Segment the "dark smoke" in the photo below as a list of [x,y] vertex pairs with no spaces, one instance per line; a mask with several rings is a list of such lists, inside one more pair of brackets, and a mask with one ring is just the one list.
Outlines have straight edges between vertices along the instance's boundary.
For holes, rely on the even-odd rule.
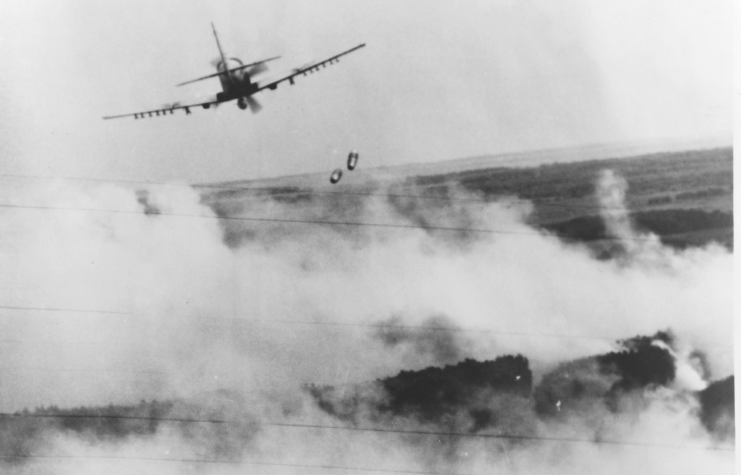
[[517,398],[526,401],[532,389],[532,375],[527,358],[519,356],[501,356],[493,361],[478,361],[467,359],[455,365],[425,368],[419,371],[403,371],[396,375],[353,387],[350,391],[344,391],[328,386],[311,386],[306,388],[323,410],[343,420],[357,422],[361,416],[368,415],[379,421],[408,420],[423,424],[441,425],[463,431],[474,432],[499,425],[507,416],[504,401],[517,404]]
[[534,395],[536,411],[542,415],[554,416],[560,413],[566,414],[572,411],[580,412],[581,408],[597,404],[617,411],[622,396],[632,391],[653,387],[666,386],[673,381],[676,373],[675,358],[667,348],[657,346],[657,341],[669,345],[673,339],[667,332],[659,332],[651,337],[641,336],[617,342],[623,350],[565,363],[545,375],[535,391]]
[[[360,428],[375,427],[406,431],[439,432],[445,434],[502,434],[505,438],[477,448],[496,458],[507,457],[507,451],[529,448],[551,428],[575,425],[587,429],[586,440],[600,441],[616,422],[615,414],[629,420],[647,411],[654,392],[670,388],[675,377],[677,360],[673,349],[674,339],[669,332],[660,332],[652,336],[641,336],[617,342],[620,350],[562,363],[535,385],[528,359],[521,355],[506,355],[485,361],[466,359],[454,365],[428,367],[417,371],[402,371],[395,375],[347,387],[308,385],[304,389],[320,412],[342,424]],[[143,401],[135,405],[87,406],[63,409],[51,407],[26,410],[0,418],[0,447],[6,466],[23,466],[33,454],[53,452],[54,441],[60,438],[79,440],[93,447],[115,446],[127,442],[155,443],[164,434],[176,434],[177,440],[206,460],[237,461],[260,453],[261,419],[252,417],[247,402],[235,392],[220,391],[189,400]],[[733,381],[732,377],[713,383],[700,392],[684,392],[699,401],[699,410],[693,415],[718,442],[732,441],[735,433]],[[472,445],[458,436],[399,435],[398,443],[425,468],[431,470],[449,470],[466,461]],[[288,423],[304,423],[308,410],[299,403],[286,410],[285,401],[278,398],[271,403],[276,407],[265,411]]]
[[735,404],[734,377],[731,376],[725,379],[711,383],[707,388],[699,392],[699,398],[701,405],[700,419],[708,431],[721,440],[735,438]]
[[639,336],[618,342],[625,350],[610,353],[597,357],[601,370],[605,373],[619,375],[620,379],[613,385],[612,389],[626,391],[645,387],[651,385],[666,385],[674,379],[676,370],[673,356],[667,349],[656,345],[657,341],[672,346],[673,338],[668,332],[659,332],[651,337]]
[[[562,363],[544,376],[535,386],[527,358],[520,355],[501,356],[492,361],[478,361],[467,359],[457,364],[443,367],[430,367],[417,371],[402,371],[396,375],[346,389],[338,389],[331,386],[308,386],[307,390],[322,411],[343,421],[358,425],[364,420],[411,428],[432,426],[442,430],[474,433],[496,429],[504,433],[525,437],[535,435],[538,421],[545,424],[576,423],[591,428],[595,440],[614,421],[613,417],[621,414],[635,416],[647,410],[655,392],[671,387],[675,379],[677,363],[673,348],[675,338],[668,332],[659,332],[652,336],[641,336],[617,342],[620,350]],[[728,440],[734,437],[733,377],[712,384],[698,394],[702,409],[698,416],[705,428],[719,440]]]
[[[531,407],[532,374],[527,357],[507,355],[488,361],[465,360],[457,364],[440,367],[430,367],[417,371],[402,371],[396,375],[341,390],[330,386],[310,386],[306,388],[320,410],[344,423],[359,426],[387,427],[405,431],[440,432],[444,434],[476,434],[493,431],[525,437],[537,435],[536,422]],[[415,456],[427,471],[451,471],[470,456],[470,441],[454,436],[412,435],[401,436],[402,446]],[[498,458],[506,457],[507,446],[521,446],[525,440],[516,438],[477,448],[481,453]]]
[[[586,443],[571,452],[575,461],[603,448],[590,442],[608,439],[638,440],[650,422],[639,425],[641,418],[668,420],[665,401],[678,399],[682,410],[677,424],[698,432],[676,435],[664,426],[652,436],[660,442],[709,444],[708,432],[719,446],[734,437],[732,383],[718,382],[697,393],[710,379],[709,360],[702,353],[686,354],[668,332],[620,341],[609,352],[604,341],[593,340],[570,347],[570,340],[507,339],[469,331],[480,326],[515,333],[527,324],[543,333],[594,335],[598,330],[625,336],[624,328],[656,329],[673,323],[684,339],[688,320],[693,320],[693,297],[706,299],[715,323],[725,306],[725,255],[716,249],[667,256],[677,261],[677,268],[596,263],[577,247],[566,246],[518,222],[519,217],[497,205],[483,203],[486,212],[459,211],[453,189],[437,191],[441,200],[358,196],[297,193],[290,189],[272,192],[230,191],[206,209],[189,193],[183,198],[153,191],[137,196],[141,213],[131,226],[129,214],[111,217],[113,249],[125,256],[71,288],[80,296],[122,287],[141,298],[143,307],[132,309],[152,318],[111,344],[125,359],[107,361],[132,369],[168,370],[174,375],[164,389],[148,388],[133,396],[100,391],[90,398],[97,406],[38,409],[0,419],[0,450],[25,473],[36,473],[37,462],[22,462],[26,456],[61,453],[163,456],[159,449],[179,448],[184,457],[232,461],[248,458],[329,463],[344,456],[341,444],[368,441],[349,461],[368,467],[381,454],[398,451],[387,467],[457,473],[482,473],[511,450],[516,467],[527,473],[526,457],[547,456],[555,444],[541,440],[572,438]],[[454,232],[304,225],[302,220],[388,223],[403,226],[417,224],[508,229],[514,225],[534,238],[498,235],[480,239]],[[27,248],[18,246],[26,256],[45,256],[27,277],[29,283],[48,270],[45,263],[64,261],[54,242],[42,240]],[[72,225],[68,247],[81,253],[109,243],[108,233],[89,233],[102,227],[94,221],[81,233]],[[32,242],[35,235],[55,236],[56,227],[42,219],[27,226],[16,243]],[[347,337],[377,315],[408,315],[409,327],[394,317],[360,338]],[[308,424],[414,431],[418,434],[325,431]],[[338,381],[330,372],[334,364],[354,377],[348,384],[298,387],[307,380]],[[247,403],[245,394],[275,375],[271,397],[259,396]],[[65,404],[80,405],[77,385],[56,383],[67,395]],[[51,276],[42,288],[51,294],[58,287],[67,292],[65,277]],[[213,216],[212,211],[224,219],[183,220],[165,218],[169,214]],[[34,394],[20,383],[11,411],[23,406],[22,394]],[[310,426],[311,432],[275,427],[268,422]],[[196,397],[206,386],[234,390]],[[681,383],[691,371],[698,384],[686,390]],[[658,284],[657,293],[642,301],[646,285]],[[80,350],[75,365],[98,355]],[[101,324],[93,336],[109,336],[110,328]],[[151,363],[139,357],[141,349],[152,350]],[[215,325],[216,317],[233,318],[228,325]],[[685,274],[694,293],[685,299]],[[712,351],[713,333],[700,346]],[[421,432],[462,434],[466,437],[428,435]],[[85,269],[70,265],[68,275],[77,275]],[[299,323],[285,339],[288,321]],[[142,397],[161,400],[131,405]],[[128,299],[112,292],[111,303]],[[119,308],[102,299],[99,308]],[[272,219],[296,220],[300,225],[276,222]],[[40,325],[28,328],[38,333],[49,329]],[[468,437],[501,434],[502,439]],[[200,230],[195,239],[177,240]],[[153,322],[166,332],[149,331]],[[616,302],[625,302],[625,308],[613,311]],[[18,353],[19,362],[33,353]],[[120,405],[102,406],[113,398]],[[127,195],[127,206],[137,204]]]
[[388,398],[386,403],[378,409],[397,415],[413,413],[423,421],[438,421],[446,414],[462,406],[469,406],[476,403],[482,393],[490,393],[511,394],[523,397],[529,396],[532,384],[532,376],[527,359],[522,356],[501,356],[493,361],[478,362],[469,358],[456,365],[440,368],[432,367],[417,371],[403,371],[396,376],[383,379],[379,381]]

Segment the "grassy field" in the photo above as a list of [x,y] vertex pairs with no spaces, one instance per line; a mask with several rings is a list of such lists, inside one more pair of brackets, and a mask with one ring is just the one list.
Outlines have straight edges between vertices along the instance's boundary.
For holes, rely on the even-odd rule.
[[636,228],[658,234],[666,244],[679,248],[717,242],[731,249],[733,244],[733,156],[731,147],[709,149],[645,154],[636,156],[552,163],[528,167],[504,167],[493,160],[475,159],[477,169],[471,169],[472,160],[461,160],[462,165],[456,169],[454,159],[442,164],[379,169],[363,168],[347,174],[338,185],[329,185],[328,175],[314,174],[202,186],[203,200],[223,216],[255,213],[257,209],[249,204],[255,198],[267,199],[284,206],[282,213],[311,209],[311,219],[352,221],[363,202],[373,195],[383,196],[395,211],[422,225],[431,225],[427,218],[437,216],[449,216],[462,227],[466,226],[465,217],[456,211],[461,203],[455,199],[457,190],[464,190],[476,197],[471,205],[473,211],[478,201],[526,200],[534,206],[528,219],[532,225],[558,233],[566,240],[597,242],[607,237],[596,194],[597,181],[603,170],[610,170],[627,181],[626,205]]
[[607,168],[626,179],[628,186],[626,200],[636,228],[657,233],[665,243],[678,247],[701,245],[714,240],[732,249],[733,241],[733,158],[731,147],[708,150],[660,153],[634,157],[545,165],[528,168],[493,168],[442,175],[409,177],[404,186],[425,189],[427,193],[445,194],[457,186],[478,194],[488,201],[506,197],[515,197],[533,202],[535,207],[530,219],[532,224],[557,232],[570,239],[590,241],[605,238],[605,228],[601,220],[595,191],[599,174]]

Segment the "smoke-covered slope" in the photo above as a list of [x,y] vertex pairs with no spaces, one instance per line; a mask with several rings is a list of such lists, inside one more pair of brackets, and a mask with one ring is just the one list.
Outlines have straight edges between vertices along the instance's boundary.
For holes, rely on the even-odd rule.
[[152,186],[140,191],[109,185],[3,188],[3,192],[18,205],[0,212],[0,287],[9,289],[0,312],[1,347],[0,404],[4,413],[31,412],[0,418],[4,469],[20,474],[153,473],[242,473],[249,468],[290,473],[344,469],[449,473],[572,473],[578,469],[596,473],[729,471],[733,466],[727,378],[732,375],[732,256],[724,246],[710,244],[679,249],[667,246],[632,220],[628,184],[618,173],[602,170],[591,185],[612,253],[603,260],[581,242],[569,242],[529,222],[534,206],[519,198],[486,199],[453,186],[433,199],[425,187],[410,188],[404,197],[385,184],[370,194],[239,192],[205,198],[187,186]]

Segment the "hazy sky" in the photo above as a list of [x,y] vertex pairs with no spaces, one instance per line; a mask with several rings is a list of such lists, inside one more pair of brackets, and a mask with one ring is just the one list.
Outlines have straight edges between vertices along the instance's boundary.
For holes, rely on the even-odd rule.
[[[138,180],[215,181],[330,170],[342,164],[349,149],[359,148],[365,167],[431,161],[482,154],[593,143],[662,138],[727,138],[730,144],[732,129],[732,2],[725,0],[606,0],[372,1],[118,1],[4,1],[0,6],[0,102],[0,173],[59,175]],[[247,61],[280,54],[284,56],[272,65],[273,74],[366,42],[368,47],[315,74],[258,96],[265,109],[255,116],[229,103],[217,109],[139,121],[128,119],[102,121],[102,115],[132,112],[219,91],[217,79],[178,88],[177,83],[213,72],[210,61],[218,54],[208,23],[214,20],[228,53]]]

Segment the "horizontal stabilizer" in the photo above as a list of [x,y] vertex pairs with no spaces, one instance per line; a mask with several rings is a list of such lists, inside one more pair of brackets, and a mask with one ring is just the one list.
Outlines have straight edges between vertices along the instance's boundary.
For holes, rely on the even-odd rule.
[[280,58],[280,56],[276,56],[267,59],[236,67],[228,70],[222,71],[195,79],[184,82],[177,85],[178,86],[189,84],[203,80],[219,76],[228,73],[258,65]]

